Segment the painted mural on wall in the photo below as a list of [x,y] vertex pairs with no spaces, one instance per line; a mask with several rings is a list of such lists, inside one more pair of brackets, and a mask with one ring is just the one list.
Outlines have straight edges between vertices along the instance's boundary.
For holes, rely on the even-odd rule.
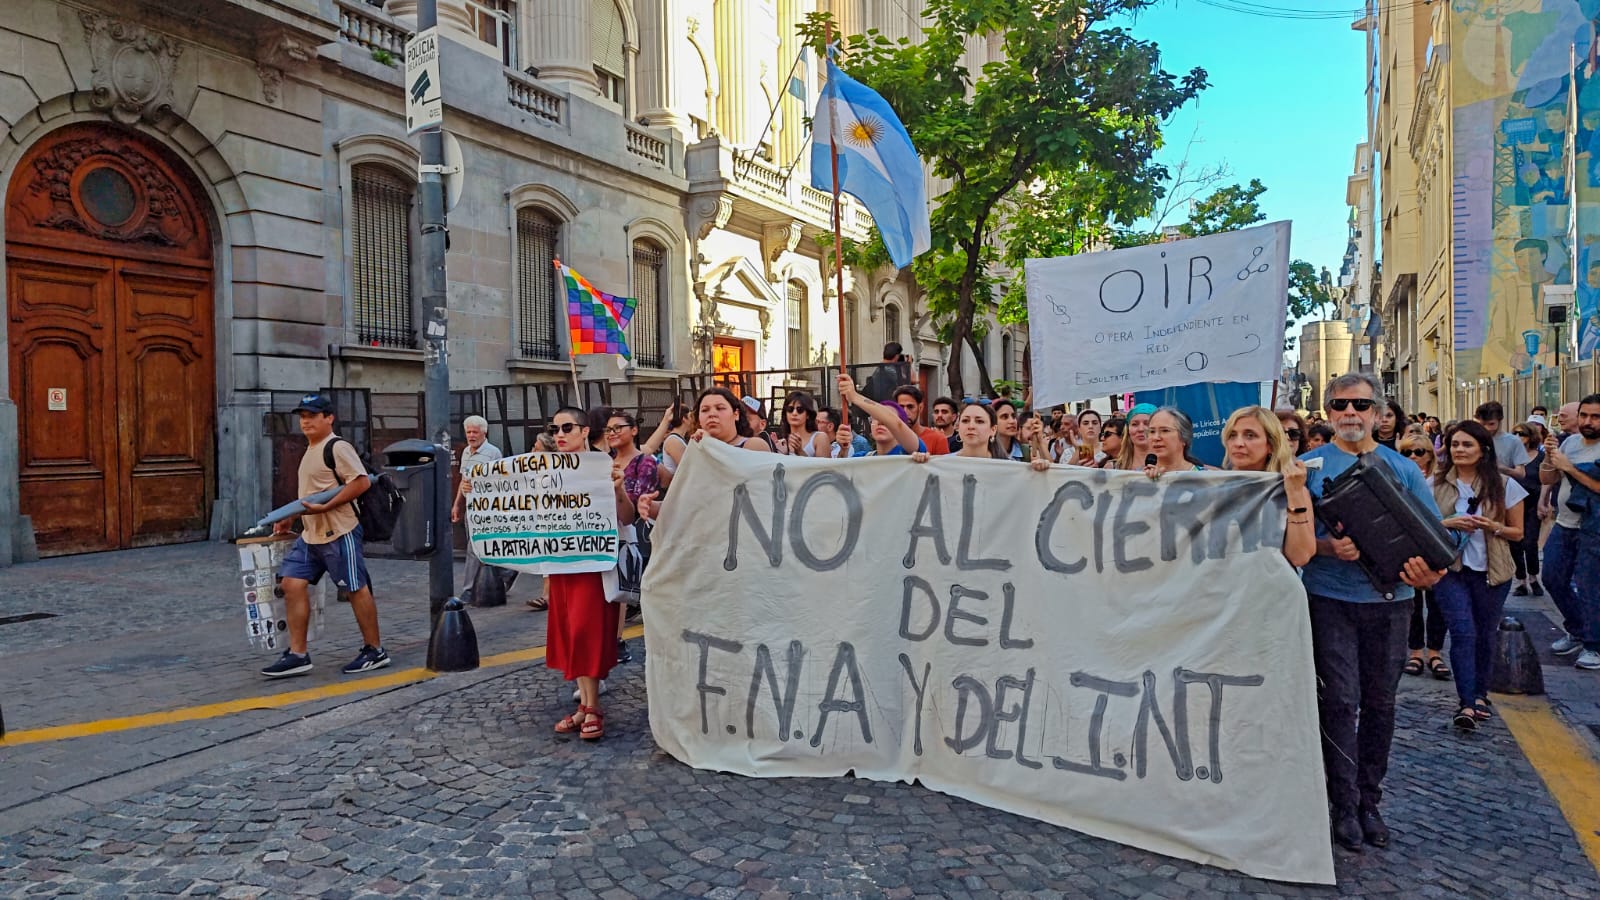
[[1576,284],[1576,301],[1569,325],[1560,331],[1564,359],[1572,347],[1574,328],[1579,355],[1587,359],[1600,344],[1600,124],[1599,0],[1453,0],[1451,59],[1453,91],[1453,299],[1457,377],[1464,379],[1530,370],[1535,363],[1552,364],[1556,331],[1545,325],[1544,286]]

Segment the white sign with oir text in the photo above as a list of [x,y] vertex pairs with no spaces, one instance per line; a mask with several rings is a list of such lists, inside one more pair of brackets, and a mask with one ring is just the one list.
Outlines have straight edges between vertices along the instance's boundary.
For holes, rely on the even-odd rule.
[[1053,404],[1203,382],[1271,381],[1280,376],[1287,303],[1290,223],[1285,221],[1224,233],[1140,247],[1048,259],[1028,259],[1025,265],[1034,397],[1037,404]]

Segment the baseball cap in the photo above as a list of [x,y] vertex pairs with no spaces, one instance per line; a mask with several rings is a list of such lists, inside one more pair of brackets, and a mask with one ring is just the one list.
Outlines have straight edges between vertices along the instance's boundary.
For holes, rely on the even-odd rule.
[[758,415],[762,415],[761,402],[756,398],[748,395],[741,398],[741,403],[752,412]]
[[325,397],[316,393],[310,393],[301,397],[299,402],[293,411],[297,413],[302,412],[309,412],[332,415],[334,411],[332,403]]
[[1526,422],[1530,424],[1536,424],[1542,427],[1548,427],[1548,423],[1546,417],[1537,414],[1528,416]]

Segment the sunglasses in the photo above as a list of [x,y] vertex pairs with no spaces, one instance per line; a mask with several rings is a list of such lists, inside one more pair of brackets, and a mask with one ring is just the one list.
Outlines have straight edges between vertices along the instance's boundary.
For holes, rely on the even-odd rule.
[[1104,439],[1111,436],[1116,436],[1120,437],[1122,435],[1119,431],[1112,429],[1107,429],[1100,432],[1100,438]]
[[1353,407],[1357,412],[1365,412],[1371,410],[1376,404],[1376,400],[1363,398],[1341,398],[1327,401],[1329,408],[1337,412],[1342,412]]
[[1414,448],[1403,452],[1405,456],[1413,458],[1423,458],[1432,455],[1432,451],[1420,448]]
[[1522,437],[1526,437],[1530,435],[1530,432],[1523,430],[1514,430],[1513,433],[1515,436]]
[[1467,515],[1476,515],[1480,506],[1481,498],[1476,496],[1474,496],[1468,500],[1467,507]]
[[1297,428],[1291,428],[1285,432],[1288,438],[1295,440],[1299,440],[1302,436],[1302,431]]
[[570,422],[566,423],[551,423],[546,427],[546,432],[551,435],[560,434],[569,434],[583,427],[582,425],[575,423]]
[[962,401],[964,406],[971,405],[990,406],[992,402],[989,398],[979,397],[981,398],[966,398]]

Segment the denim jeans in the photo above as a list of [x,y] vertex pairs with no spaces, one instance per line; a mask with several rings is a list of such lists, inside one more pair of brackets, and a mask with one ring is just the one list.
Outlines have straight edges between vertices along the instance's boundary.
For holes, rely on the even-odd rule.
[[[1407,642],[1408,650],[1415,652],[1425,648],[1436,652],[1442,650],[1446,633],[1446,623],[1438,605],[1436,593],[1432,590],[1417,589],[1414,593]],[[1426,621],[1424,621],[1424,610],[1426,610]]]
[[1349,602],[1311,594],[1309,604],[1325,772],[1330,803],[1335,817],[1360,808],[1377,809],[1382,796],[1381,784],[1387,770],[1394,728],[1395,696],[1406,655],[1406,640],[1411,607],[1410,601]]
[[1476,699],[1486,699],[1498,626],[1510,586],[1509,582],[1496,586],[1488,585],[1486,572],[1464,569],[1448,572],[1435,588],[1439,605],[1448,626],[1451,642],[1450,656],[1460,706],[1470,706]]
[[1564,618],[1563,626],[1568,633],[1582,641],[1586,649],[1600,652],[1600,537],[1582,534],[1578,529],[1555,526],[1545,545],[1544,568],[1544,585]]

